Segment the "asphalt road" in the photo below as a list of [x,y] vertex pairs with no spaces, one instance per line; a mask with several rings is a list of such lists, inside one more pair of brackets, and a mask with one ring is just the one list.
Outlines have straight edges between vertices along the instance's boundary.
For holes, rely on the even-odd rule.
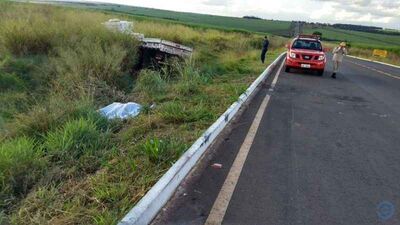
[[[400,69],[393,68],[377,64],[346,58],[341,68],[336,80],[330,78],[331,63],[323,77],[300,71],[289,73],[281,72],[277,84],[266,109],[224,216],[222,224],[269,225],[335,225],[400,224],[400,78]],[[256,113],[265,95],[270,92],[267,84],[257,95],[243,115],[212,157],[208,164],[219,163],[223,165],[222,169],[215,169],[210,166],[198,172],[182,188],[153,224],[204,224],[217,197],[253,121]]]

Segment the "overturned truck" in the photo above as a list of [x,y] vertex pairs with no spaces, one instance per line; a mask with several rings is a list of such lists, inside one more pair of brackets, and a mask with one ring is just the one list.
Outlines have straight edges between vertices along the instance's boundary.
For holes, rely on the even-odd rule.
[[128,21],[122,21],[118,19],[111,19],[103,24],[110,30],[117,32],[125,33],[130,35],[141,43],[140,65],[144,67],[160,65],[164,64],[169,58],[178,58],[182,59],[189,58],[192,56],[193,49],[189,47],[169,41],[156,38],[145,38],[144,34],[134,32],[133,23]]

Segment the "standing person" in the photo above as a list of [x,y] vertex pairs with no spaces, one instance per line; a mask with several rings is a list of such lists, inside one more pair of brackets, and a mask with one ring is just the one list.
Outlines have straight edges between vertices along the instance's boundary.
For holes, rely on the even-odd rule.
[[264,65],[265,61],[265,60],[269,45],[269,41],[267,36],[264,37],[264,38],[262,50],[261,55],[261,60]]
[[339,46],[334,48],[333,53],[333,73],[331,77],[335,79],[336,77],[336,73],[337,73],[341,62],[342,62],[344,54],[345,55],[347,55],[346,43],[345,42],[341,42]]

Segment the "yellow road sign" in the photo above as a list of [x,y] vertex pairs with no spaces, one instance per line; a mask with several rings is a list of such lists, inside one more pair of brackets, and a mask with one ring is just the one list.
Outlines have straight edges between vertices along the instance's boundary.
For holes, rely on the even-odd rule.
[[389,53],[385,50],[375,49],[373,51],[373,56],[376,56],[386,58],[388,54]]

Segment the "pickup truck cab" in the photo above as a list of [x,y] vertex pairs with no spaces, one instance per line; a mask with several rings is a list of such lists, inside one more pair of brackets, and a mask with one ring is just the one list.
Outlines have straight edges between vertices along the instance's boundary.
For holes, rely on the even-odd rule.
[[322,44],[320,40],[319,36],[311,35],[300,35],[291,41],[293,42],[289,43],[286,59],[286,66],[285,71],[288,72],[293,68],[310,70],[317,71],[318,75],[322,76],[324,72],[326,64],[326,56],[323,50]]

